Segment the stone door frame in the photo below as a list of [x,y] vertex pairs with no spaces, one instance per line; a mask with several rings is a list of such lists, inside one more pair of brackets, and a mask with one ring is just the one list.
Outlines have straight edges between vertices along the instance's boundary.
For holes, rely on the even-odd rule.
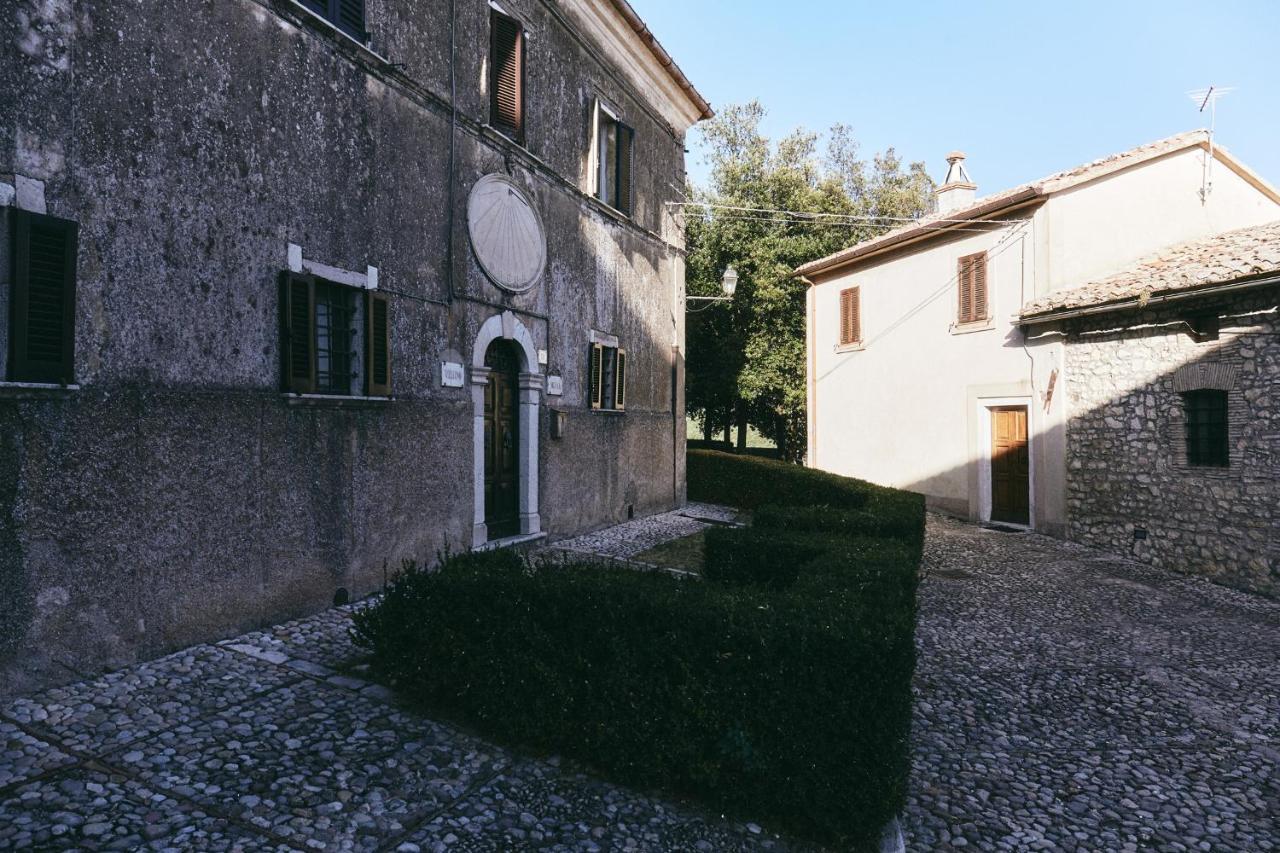
[[539,367],[537,348],[529,329],[509,310],[488,318],[481,327],[473,345],[470,375],[473,404],[473,488],[474,492],[473,547],[478,547],[490,542],[486,522],[484,478],[484,395],[491,371],[484,362],[490,344],[499,338],[516,342],[521,362],[518,378],[519,407],[518,420],[519,457],[518,462],[520,536],[541,533],[538,499],[539,424],[541,395],[543,380]]
[[977,414],[976,423],[978,440],[978,519],[980,523],[991,523],[993,502],[991,453],[993,421],[992,410],[1001,408],[1025,407],[1027,411],[1028,493],[1028,525],[1023,525],[1007,522],[997,522],[1006,526],[1034,530],[1036,518],[1036,445],[1037,415],[1033,396],[1012,396],[1008,397],[980,397],[977,401]]

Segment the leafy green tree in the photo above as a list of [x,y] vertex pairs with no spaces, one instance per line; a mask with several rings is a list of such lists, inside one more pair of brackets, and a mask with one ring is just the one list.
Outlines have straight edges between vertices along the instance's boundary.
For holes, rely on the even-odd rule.
[[775,143],[760,133],[765,110],[757,101],[727,107],[701,129],[711,166],[709,186],[689,188],[689,199],[715,207],[686,207],[687,279],[689,295],[719,295],[724,268],[732,266],[740,273],[737,295],[731,304],[690,303],[688,326],[687,406],[713,433],[737,425],[741,437],[748,422],[777,444],[786,459],[800,460],[805,448],[805,285],[791,274],[797,266],[860,242],[928,211],[934,185],[920,162],[905,166],[892,148],[868,161],[859,158],[858,145],[850,129],[838,124],[829,131],[824,155],[818,155],[818,136],[799,128]]

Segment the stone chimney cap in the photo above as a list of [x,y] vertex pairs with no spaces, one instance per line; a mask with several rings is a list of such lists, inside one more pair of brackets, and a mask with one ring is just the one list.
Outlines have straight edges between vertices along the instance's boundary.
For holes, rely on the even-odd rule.
[[963,161],[966,157],[965,152],[958,150],[953,150],[945,156],[948,163],[954,163],[957,161]]

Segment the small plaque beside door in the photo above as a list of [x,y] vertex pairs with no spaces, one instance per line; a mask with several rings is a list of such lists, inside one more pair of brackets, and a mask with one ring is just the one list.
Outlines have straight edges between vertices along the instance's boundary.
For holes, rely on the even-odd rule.
[[548,376],[546,382],[546,393],[550,396],[561,396],[563,393],[563,381],[561,376]]
[[465,372],[462,364],[454,362],[441,362],[441,379],[443,387],[448,387],[459,388],[464,387],[465,381]]

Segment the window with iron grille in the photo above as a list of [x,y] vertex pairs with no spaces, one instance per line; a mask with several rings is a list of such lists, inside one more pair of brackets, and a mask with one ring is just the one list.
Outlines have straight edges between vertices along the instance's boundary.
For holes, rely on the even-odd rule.
[[1182,394],[1184,410],[1186,437],[1186,456],[1188,465],[1200,467],[1229,467],[1229,440],[1227,391],[1214,389],[1187,391]]
[[11,214],[11,283],[9,297],[9,340],[6,379],[17,382],[71,384],[74,380],[74,329],[78,227],[76,222],[12,208]]
[[590,346],[588,372],[589,404],[591,409],[602,410],[625,411],[628,374],[627,354],[625,349],[594,343]]
[[365,17],[364,0],[297,0],[306,8],[311,10],[363,44],[368,43],[368,34],[365,29]]
[[304,274],[285,273],[281,286],[282,373],[284,389],[293,393],[347,396],[391,396],[390,312],[387,297],[379,293],[343,285]]
[[633,211],[632,161],[635,131],[622,122],[603,104],[597,103],[596,116],[596,160],[598,167],[596,178],[596,197],[618,211],[630,215]]

